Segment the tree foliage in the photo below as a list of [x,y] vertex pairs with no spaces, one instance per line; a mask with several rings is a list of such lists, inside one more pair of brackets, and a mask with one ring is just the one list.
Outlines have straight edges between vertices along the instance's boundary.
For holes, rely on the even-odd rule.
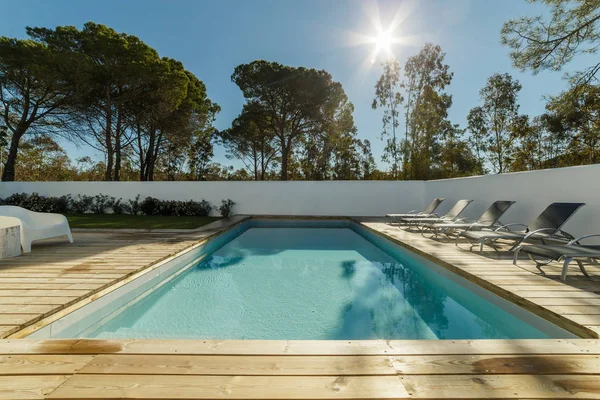
[[[520,18],[507,21],[502,28],[502,43],[512,48],[510,55],[515,66],[522,70],[529,69],[536,73],[543,70],[551,70],[558,71],[580,54],[596,54],[599,45],[600,35],[600,0],[529,0],[533,2],[543,3],[551,7],[549,18],[540,15],[533,17],[524,16]],[[596,82],[600,63],[595,63],[590,66],[570,76],[575,86]]]

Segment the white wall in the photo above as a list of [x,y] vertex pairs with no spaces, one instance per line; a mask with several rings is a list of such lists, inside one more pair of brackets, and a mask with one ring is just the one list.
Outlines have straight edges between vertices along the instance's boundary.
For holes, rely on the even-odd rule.
[[421,208],[423,199],[424,182],[366,181],[290,181],[286,182],[268,181],[264,182],[224,181],[222,182],[10,182],[0,183],[0,198],[16,193],[24,192],[29,193],[35,192],[45,196],[58,196],[69,194],[74,196],[78,194],[95,195],[100,193],[125,199],[133,199],[138,193],[143,198],[147,196],[172,200],[194,200],[199,201],[203,198],[218,207],[223,199],[231,199],[236,203],[235,214],[284,215],[299,215],[370,216]]
[[512,200],[517,201],[500,221],[504,223],[518,222],[527,224],[537,217],[551,202],[581,202],[586,203],[563,228],[568,232],[577,235],[600,233],[600,165],[585,166],[485,176],[432,181],[425,182],[425,199],[432,197],[443,196],[447,198],[439,210],[444,211],[457,199],[471,199],[475,200],[463,213],[467,216],[479,216],[494,200]]
[[379,216],[392,212],[401,212],[422,207],[430,202],[433,197],[447,197],[446,201],[440,207],[439,211],[444,212],[458,199],[467,198],[475,200],[465,211],[464,216],[477,216],[495,200],[516,200],[514,204],[501,221],[530,223],[549,203],[562,201],[587,203],[564,228],[574,234],[600,233],[600,165],[591,165],[558,169],[423,182],[419,181],[341,181],[237,182],[233,181],[221,182],[10,182],[0,183],[0,198],[19,192],[37,192],[42,195],[52,196],[84,194],[93,195],[101,193],[125,199],[133,198],[138,194],[162,199],[195,200],[205,199],[217,207],[223,199],[231,199],[236,202],[235,212],[239,214],[288,215]]

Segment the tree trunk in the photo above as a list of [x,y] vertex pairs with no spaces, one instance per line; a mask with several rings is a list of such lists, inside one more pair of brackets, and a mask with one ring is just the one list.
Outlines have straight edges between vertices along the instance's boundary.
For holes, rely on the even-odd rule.
[[122,147],[121,143],[122,129],[122,119],[120,109],[117,118],[115,133],[115,156],[114,177],[113,181],[120,181],[120,175],[122,155]]
[[27,128],[18,126],[16,130],[11,139],[11,141],[8,154],[3,171],[1,180],[5,182],[8,181],[15,181],[15,167],[18,154],[18,148],[20,140],[24,134]]
[[288,179],[288,163],[290,154],[290,150],[288,146],[283,146],[282,149],[281,171],[281,180],[283,181],[287,181]]
[[112,177],[113,167],[113,162],[114,152],[112,142],[112,108],[110,88],[110,84],[106,86],[106,108],[105,139],[105,143],[107,151],[107,161],[105,175],[105,181],[111,181]]

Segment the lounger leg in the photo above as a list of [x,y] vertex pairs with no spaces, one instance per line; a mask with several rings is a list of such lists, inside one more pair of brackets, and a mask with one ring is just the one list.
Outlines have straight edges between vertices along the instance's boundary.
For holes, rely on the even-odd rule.
[[23,253],[30,253],[31,251],[31,245],[32,245],[30,241],[26,241],[22,243],[21,244],[23,251]]
[[576,260],[581,271],[586,277],[591,279],[591,277],[587,272],[584,267],[583,262],[580,260]]
[[572,257],[567,257],[564,262],[563,265],[561,276],[561,281],[565,281],[566,279],[567,274],[568,270],[568,267],[570,263],[573,259]]
[[70,243],[73,243],[74,242],[73,237],[71,232],[69,231],[67,234],[68,238]]
[[519,257],[519,252],[521,251],[522,247],[523,246],[518,246],[514,251],[513,261],[513,265],[517,265],[518,255]]

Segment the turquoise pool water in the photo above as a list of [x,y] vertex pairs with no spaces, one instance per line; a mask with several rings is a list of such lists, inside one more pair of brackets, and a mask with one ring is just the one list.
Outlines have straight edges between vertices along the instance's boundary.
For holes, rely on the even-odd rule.
[[217,238],[213,246],[218,249],[174,279],[140,299],[79,333],[77,337],[112,338],[294,339],[458,339],[571,337],[565,331],[469,283],[353,223],[253,222]]

